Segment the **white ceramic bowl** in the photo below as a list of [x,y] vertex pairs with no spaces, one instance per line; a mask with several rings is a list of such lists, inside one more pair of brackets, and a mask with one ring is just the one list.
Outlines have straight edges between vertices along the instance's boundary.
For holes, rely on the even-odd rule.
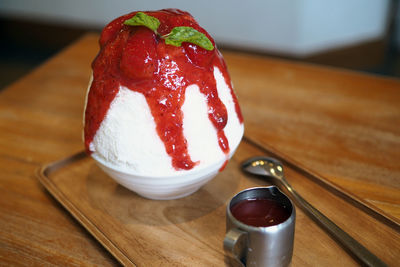
[[[100,168],[118,183],[127,188],[146,198],[160,200],[164,200],[181,198],[189,195],[197,191],[202,186],[218,174],[219,170],[225,162],[225,159],[217,162],[212,165],[207,166],[200,169],[196,169],[182,172],[175,175],[158,177],[150,176],[145,176],[127,172],[118,168],[109,165],[92,153],[92,157]],[[233,152],[229,155],[232,156]]]

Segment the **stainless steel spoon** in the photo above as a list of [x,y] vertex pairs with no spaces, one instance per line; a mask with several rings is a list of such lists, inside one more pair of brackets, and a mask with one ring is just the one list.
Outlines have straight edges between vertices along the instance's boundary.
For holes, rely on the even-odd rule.
[[366,266],[387,266],[386,264],[357,241],[344,231],[328,218],[320,212],[299,195],[287,181],[284,176],[283,167],[280,161],[273,158],[265,157],[253,157],[242,163],[242,169],[247,172],[252,174],[270,177],[277,181],[286,188],[293,197],[302,208],[309,213],[309,215],[313,218],[328,232],[340,243]]

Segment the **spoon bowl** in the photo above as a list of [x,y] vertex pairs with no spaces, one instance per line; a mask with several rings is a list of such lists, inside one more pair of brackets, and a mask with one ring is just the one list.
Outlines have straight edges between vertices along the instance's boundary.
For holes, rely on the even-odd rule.
[[282,179],[284,176],[282,163],[276,159],[268,157],[264,157],[261,156],[257,157],[253,157],[247,160],[242,163],[242,169],[249,173],[256,175],[260,175],[267,176],[273,178]]

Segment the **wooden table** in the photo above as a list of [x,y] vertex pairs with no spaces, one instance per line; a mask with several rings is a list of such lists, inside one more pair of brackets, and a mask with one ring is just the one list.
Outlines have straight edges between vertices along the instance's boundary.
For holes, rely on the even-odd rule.
[[[391,265],[400,262],[399,249],[389,252],[391,245],[400,245],[399,223],[400,219],[400,80],[393,79],[257,56],[228,52],[223,52],[244,114],[246,142],[239,149],[233,160],[234,164],[253,153],[270,150],[310,174],[310,181],[343,193],[336,195],[356,207],[354,217],[366,218],[372,230],[362,242]],[[90,63],[98,51],[97,35],[89,34],[29,74],[0,93],[0,210],[0,264],[47,265],[116,265],[114,258],[93,239],[44,188],[38,181],[35,172],[41,165],[70,155],[82,149],[82,115],[85,93],[90,73]],[[359,239],[363,239],[363,233],[357,233],[357,227],[363,229],[362,223],[347,217],[348,222],[337,223]],[[329,262],[322,261],[324,255],[303,262],[294,257],[297,266],[328,266]],[[309,194],[310,202],[325,212],[330,212],[324,205],[324,196],[316,191],[314,196]],[[334,219],[340,219],[340,212],[327,214]],[[339,247],[332,251],[339,253],[338,257],[346,257]],[[379,228],[390,234],[379,237]],[[302,183],[292,181],[302,191]],[[343,260],[344,265],[355,265],[350,261]],[[367,243],[370,236],[376,245]],[[256,148],[246,149],[250,144]]]

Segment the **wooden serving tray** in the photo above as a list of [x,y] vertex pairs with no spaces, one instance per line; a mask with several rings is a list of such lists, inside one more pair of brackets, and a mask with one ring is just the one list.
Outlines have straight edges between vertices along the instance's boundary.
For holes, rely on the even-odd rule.
[[[43,166],[38,173],[39,180],[46,188],[122,265],[153,266],[222,266],[228,263],[222,245],[225,233],[225,210],[230,198],[238,192],[249,187],[269,185],[268,181],[260,178],[247,176],[239,170],[240,162],[251,156],[266,155],[265,151],[245,139],[241,144],[226,169],[197,192],[182,199],[163,201],[145,199],[119,185],[99,169],[91,158],[81,152],[63,160]],[[392,224],[386,220],[384,216],[373,216],[359,205],[340,194],[340,188],[332,188],[327,185],[309,177],[305,173],[288,162],[284,162],[287,179],[303,197],[361,243],[384,261],[390,265],[398,263],[400,252],[400,235],[396,224]],[[297,207],[297,213],[294,250],[292,266],[358,266],[357,262],[345,251],[324,231]]]

